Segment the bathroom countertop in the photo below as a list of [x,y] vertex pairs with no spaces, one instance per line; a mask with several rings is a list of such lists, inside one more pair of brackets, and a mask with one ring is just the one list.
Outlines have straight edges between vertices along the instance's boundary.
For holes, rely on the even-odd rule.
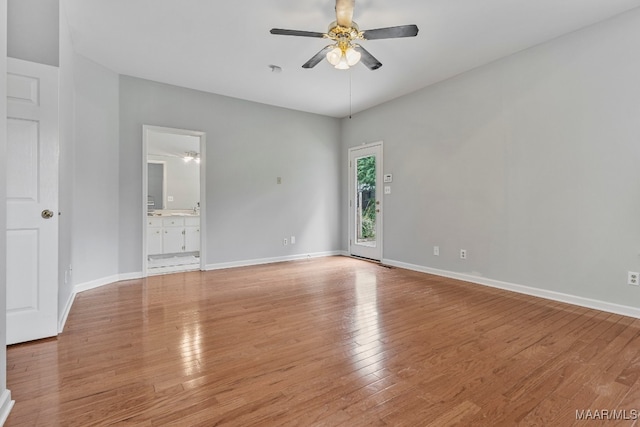
[[150,217],[170,217],[174,216],[185,217],[199,217],[200,215],[198,211],[198,213],[188,212],[156,212],[152,213],[148,213],[147,216]]

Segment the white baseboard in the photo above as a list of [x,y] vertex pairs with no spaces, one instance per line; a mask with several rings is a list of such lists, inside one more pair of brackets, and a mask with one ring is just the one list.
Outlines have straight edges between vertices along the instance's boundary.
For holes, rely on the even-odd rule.
[[85,291],[121,281],[138,279],[143,277],[141,272],[133,272],[135,273],[130,273],[114,275],[75,285],[71,294],[65,305],[65,307],[58,321],[58,333],[62,333],[72,306],[75,300],[76,294]]
[[133,273],[118,274],[75,285],[74,288],[74,293],[77,293],[89,290],[117,282],[127,280],[132,280],[142,278],[142,272],[135,272]]
[[636,318],[640,318],[640,309],[635,307],[627,306],[589,298],[542,289],[495,280],[477,276],[443,270],[386,259],[381,262],[387,265],[459,280],[523,294],[598,310]]
[[267,264],[281,262],[293,261],[316,258],[332,256],[344,255],[343,251],[328,251],[326,252],[320,252],[308,254],[303,254],[280,257],[276,257],[256,259],[236,261],[223,263],[211,264],[207,264],[205,268],[206,271],[250,266]]
[[58,333],[62,333],[72,306],[75,299],[76,292],[75,291],[70,294],[63,311],[62,314],[59,319],[58,326]]
[[106,277],[75,285],[74,288],[74,293],[77,293],[93,289],[109,284],[116,282],[120,280],[120,275],[115,275]]
[[0,426],[4,425],[13,407],[15,402],[11,398],[11,392],[5,389],[0,396]]
[[143,276],[142,272],[133,272],[131,273],[120,274],[119,273],[117,282],[118,281],[134,280],[143,278]]

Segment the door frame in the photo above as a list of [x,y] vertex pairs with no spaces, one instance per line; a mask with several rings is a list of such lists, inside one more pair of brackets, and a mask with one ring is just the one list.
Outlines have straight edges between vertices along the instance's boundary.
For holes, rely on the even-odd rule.
[[[359,146],[352,147],[348,149],[348,163],[347,161],[348,172],[348,238],[347,242],[349,255],[364,258],[370,259],[381,262],[383,258],[383,228],[384,220],[383,179],[383,140],[371,143],[365,143]],[[355,173],[356,169],[352,163],[352,158],[357,151],[375,149],[379,150],[379,158],[376,165],[376,201],[380,202],[379,207],[379,211],[376,216],[376,247],[379,252],[376,257],[368,257],[353,253],[355,233],[355,201],[353,196],[355,196]]]
[[[142,196],[141,200],[142,212],[142,277],[148,277],[147,223],[148,218],[147,213],[148,181],[148,170],[147,161],[149,137],[149,133],[161,133],[199,137],[200,143],[200,193],[200,270],[203,271],[206,269],[206,177],[206,132],[181,129],[148,125],[143,125],[142,129],[143,133],[142,144]],[[166,178],[166,169],[165,171],[165,180]]]

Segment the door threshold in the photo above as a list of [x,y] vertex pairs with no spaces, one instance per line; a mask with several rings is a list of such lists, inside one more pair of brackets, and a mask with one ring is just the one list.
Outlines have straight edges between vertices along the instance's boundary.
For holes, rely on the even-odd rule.
[[183,264],[185,265],[169,266],[148,268],[147,272],[149,276],[154,276],[168,274],[188,272],[196,271],[200,271],[200,264]]
[[381,264],[381,260],[378,260],[361,256],[352,254],[348,255],[353,258],[357,259],[374,263],[379,264]]
[[349,257],[360,260],[372,263],[385,268],[390,269],[394,268],[393,266],[386,264],[382,263],[382,261],[380,260],[373,259],[360,256],[351,254],[350,253]]

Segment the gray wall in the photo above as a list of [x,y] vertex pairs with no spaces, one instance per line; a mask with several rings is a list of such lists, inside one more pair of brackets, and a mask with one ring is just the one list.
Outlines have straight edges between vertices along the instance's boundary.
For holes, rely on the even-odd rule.
[[[206,132],[207,143],[206,160],[208,249],[206,263],[213,264],[339,250],[340,246],[340,193],[339,163],[340,157],[339,120],[225,97],[125,76],[120,77],[120,273],[141,271],[142,161],[142,128],[144,124]],[[297,245],[282,246],[282,238],[296,234]],[[282,177],[282,185],[275,184],[278,176]]]
[[29,61],[55,66],[59,66],[59,0],[8,0],[8,21],[7,25],[8,37],[8,56]]
[[[640,145],[637,140],[640,133],[640,55],[640,9],[491,64],[343,120],[343,160],[348,148],[364,142],[384,140],[385,173],[393,173],[392,195],[385,196],[384,259],[487,278],[625,305],[639,306],[640,289],[626,285],[627,270],[639,271],[640,217]],[[347,205],[342,208],[342,229],[346,231]],[[468,260],[459,260],[459,249],[468,250]],[[440,257],[433,256],[433,245],[440,246]],[[346,250],[346,232],[342,244]]]
[[[81,284],[97,279],[118,275],[118,252],[119,248],[118,235],[119,185],[119,78],[117,74],[79,55],[75,55],[74,72],[75,110],[74,173],[73,204],[72,258],[74,284]],[[130,182],[126,185],[137,185]]]
[[59,266],[59,308],[62,316],[76,285],[108,278],[118,278],[118,232],[119,176],[118,172],[119,102],[119,82],[117,74],[81,56],[74,53],[63,4],[60,25],[60,179],[59,201],[61,214],[60,221]]

